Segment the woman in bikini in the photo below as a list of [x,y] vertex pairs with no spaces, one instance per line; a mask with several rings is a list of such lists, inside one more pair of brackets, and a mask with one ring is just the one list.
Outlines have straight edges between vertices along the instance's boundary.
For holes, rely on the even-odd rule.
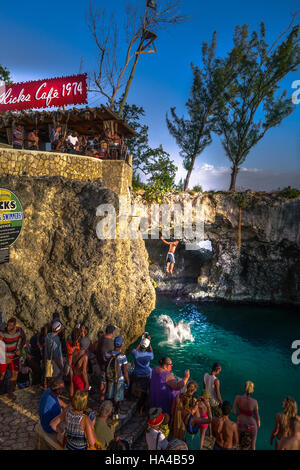
[[172,431],[173,437],[178,439],[183,440],[185,435],[188,437],[190,435],[195,436],[198,432],[198,430],[201,425],[207,425],[212,421],[207,417],[203,416],[199,408],[199,402],[194,395],[197,390],[197,386],[196,382],[192,381],[187,385],[187,389],[185,393],[180,393],[173,402],[172,413],[171,411],[172,419]]
[[[207,419],[207,418],[212,419],[212,413],[209,400],[211,397],[210,393],[206,390],[203,390],[201,395],[198,400],[198,404],[199,414],[200,418]],[[202,450],[204,442],[206,431],[209,426],[209,436],[212,437],[212,431],[211,424],[201,424],[199,425],[200,433],[200,450]]]
[[275,448],[277,451],[278,443],[283,438],[289,437],[291,433],[290,424],[291,418],[297,418],[300,422],[300,418],[297,414],[298,410],[296,401],[292,398],[288,397],[284,399],[282,404],[284,411],[276,415],[276,420],[275,425],[270,438],[270,445],[273,446],[273,440],[275,437],[278,441],[275,441]]
[[[244,395],[237,395],[234,402],[233,409],[233,413],[237,414],[238,418],[237,422],[238,426],[239,434],[244,431],[248,431],[251,435],[251,449],[255,450],[256,441],[257,435],[257,430],[260,426],[260,418],[258,408],[258,404],[256,400],[250,396],[254,393],[254,385],[252,381],[247,381],[245,385],[245,391]],[[254,417],[255,414],[256,420]]]

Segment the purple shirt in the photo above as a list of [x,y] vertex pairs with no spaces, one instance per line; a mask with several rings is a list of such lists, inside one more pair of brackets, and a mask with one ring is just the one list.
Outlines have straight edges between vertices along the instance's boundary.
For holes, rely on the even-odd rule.
[[150,385],[150,401],[151,407],[160,407],[164,413],[170,414],[173,400],[179,394],[180,390],[174,390],[169,387],[166,382],[166,377],[171,373],[168,371],[158,373],[156,367],[152,371],[152,375]]

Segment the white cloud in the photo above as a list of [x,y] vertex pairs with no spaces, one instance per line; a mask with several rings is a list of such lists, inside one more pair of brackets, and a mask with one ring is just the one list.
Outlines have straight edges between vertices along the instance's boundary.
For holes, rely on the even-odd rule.
[[[268,191],[275,190],[279,188],[283,188],[289,185],[300,189],[300,172],[274,172],[257,168],[253,168],[241,167],[237,177],[236,189],[251,189],[259,191]],[[231,168],[222,166],[216,167],[213,165],[204,162],[200,167],[196,167],[192,173],[189,186],[191,188],[196,185],[201,185],[204,191],[213,190],[229,190],[230,180]],[[177,178],[186,178],[186,172],[181,166],[177,174]]]

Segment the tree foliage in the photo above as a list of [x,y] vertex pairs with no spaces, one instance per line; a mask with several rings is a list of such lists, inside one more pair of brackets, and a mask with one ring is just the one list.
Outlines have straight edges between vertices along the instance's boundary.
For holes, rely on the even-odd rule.
[[[133,171],[134,185],[137,187],[142,187],[141,174],[148,179],[148,185],[160,185],[170,190],[174,185],[177,168],[172,161],[169,154],[163,150],[162,144],[156,148],[150,147],[148,133],[149,127],[141,122],[145,115],[144,108],[134,104],[130,105],[126,103],[123,108],[122,117],[136,132],[138,136],[129,138],[126,141],[129,153],[133,155]],[[118,109],[122,97],[114,104]]]
[[214,31],[211,43],[204,42],[202,46],[202,69],[191,64],[193,76],[193,81],[189,98],[186,104],[186,107],[189,118],[179,117],[175,111],[175,107],[171,108],[171,118],[166,116],[167,125],[170,133],[175,139],[180,149],[180,154],[183,159],[183,165],[187,172],[184,186],[184,190],[188,189],[190,177],[193,170],[196,159],[212,141],[211,134],[215,126],[215,114],[217,109],[220,105],[219,97],[230,83],[235,72],[235,56],[231,60],[225,61],[216,57],[217,35]]
[[250,35],[248,25],[240,25],[236,27],[233,40],[234,46],[226,60],[232,62],[233,57],[236,64],[236,73],[232,81],[223,94],[219,96],[219,105],[215,130],[222,136],[222,144],[229,159],[232,163],[230,190],[235,190],[236,178],[240,167],[243,163],[251,150],[264,136],[268,130],[280,124],[284,118],[290,115],[295,107],[285,91],[280,93],[279,89],[281,80],[290,72],[296,71],[300,61],[299,32],[299,26],[292,26],[293,21],[288,29],[278,37],[272,46],[268,45],[265,39],[266,31],[262,22],[259,33],[255,31]]
[[6,83],[4,84],[10,84],[12,83],[9,70],[1,65],[0,66],[0,82],[3,81]]

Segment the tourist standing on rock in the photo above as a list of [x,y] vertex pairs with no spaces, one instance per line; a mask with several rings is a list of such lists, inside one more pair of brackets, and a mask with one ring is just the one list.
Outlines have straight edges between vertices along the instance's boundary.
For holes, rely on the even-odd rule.
[[12,393],[16,385],[19,368],[19,361],[20,353],[22,349],[26,342],[26,338],[24,333],[22,329],[16,325],[16,319],[13,317],[8,320],[6,327],[0,330],[0,338],[5,344],[5,352],[6,356],[5,363],[0,365],[0,393],[4,393],[4,380],[7,369],[11,370],[11,377],[9,383],[9,388],[8,397],[13,400],[17,397]]
[[106,377],[105,373],[106,367],[105,354],[110,351],[114,350],[114,338],[113,340],[114,335],[115,327],[111,325],[108,325],[105,332],[105,335],[99,337],[97,349],[96,354],[97,359],[100,369],[100,402],[104,401],[107,383],[106,385]]
[[276,419],[275,426],[272,432],[270,439],[270,445],[274,444],[273,443],[273,439],[275,438],[279,441],[275,441],[275,449],[277,449],[277,445],[280,440],[289,436],[290,434],[290,420],[295,417],[295,418],[300,420],[299,416],[297,418],[298,409],[296,401],[292,397],[288,397],[284,399],[282,404],[284,411],[276,415]]
[[149,411],[149,418],[146,430],[146,438],[147,446],[148,450],[165,450],[168,445],[168,441],[163,433],[160,428],[160,426],[164,420],[164,415],[161,408],[151,408]]
[[151,374],[150,361],[154,360],[154,356],[150,341],[152,337],[148,336],[143,338],[137,348],[132,350],[131,353],[134,359],[133,382],[137,382],[140,386],[141,390],[141,395],[137,405],[139,413],[142,414],[144,409],[149,391],[150,380]]
[[166,272],[170,274],[173,274],[173,271],[175,263],[175,256],[174,254],[179,243],[178,239],[172,242],[167,242],[161,235],[160,238],[165,244],[169,245],[169,249],[166,260]]
[[71,339],[66,340],[67,358],[67,363],[65,372],[65,376],[69,376],[70,380],[70,385],[69,392],[71,398],[74,394],[74,389],[72,377],[73,377],[72,361],[73,355],[75,352],[80,350],[80,329],[78,328],[74,328],[71,333]]
[[114,405],[114,410],[117,415],[119,412],[119,418],[122,419],[126,416],[122,414],[121,408],[121,403],[124,399],[124,395],[125,385],[128,389],[129,385],[129,378],[127,368],[127,359],[126,355],[122,353],[122,347],[124,340],[121,336],[117,336],[114,340],[114,348],[112,351],[105,353],[105,359],[107,363],[106,370],[107,391],[106,395],[107,399],[112,400]]
[[94,447],[96,441],[96,437],[94,431],[95,417],[92,421],[84,412],[86,410],[88,403],[88,392],[77,390],[72,399],[72,406],[64,409],[62,413],[51,421],[51,426],[54,431],[57,432],[59,424],[65,422],[65,430],[67,438],[66,443],[66,449],[71,450],[87,450],[88,446]]
[[105,450],[107,449],[110,443],[114,438],[114,428],[107,424],[107,420],[112,416],[113,410],[113,406],[111,401],[107,400],[102,402],[98,410],[96,419],[95,430],[96,438],[102,445]]
[[300,422],[296,417],[292,417],[294,418],[291,418],[290,423],[291,434],[289,437],[285,437],[281,439],[278,445],[277,450],[300,450]]
[[163,412],[170,415],[173,401],[183,387],[186,386],[190,376],[190,371],[186,369],[183,380],[177,381],[171,372],[173,364],[171,359],[168,357],[164,358],[160,359],[159,364],[161,364],[153,369],[150,384],[150,406],[162,408]]
[[229,419],[229,415],[232,409],[231,405],[228,401],[224,401],[222,405],[222,412],[223,416],[213,418],[214,425],[214,429],[216,429],[216,433],[215,437],[216,439],[213,450],[230,450],[237,446],[239,439],[238,429],[237,424]]
[[51,359],[53,370],[52,378],[62,375],[63,371],[63,359],[61,343],[59,335],[62,329],[62,324],[58,321],[54,321],[52,324],[52,332],[48,333],[45,339],[45,358],[46,362]]
[[[254,385],[252,381],[247,381],[245,385],[245,391],[244,395],[237,395],[234,402],[233,409],[233,413],[238,415],[238,429],[240,434],[243,431],[248,431],[251,435],[252,440],[251,445],[251,449],[255,450],[256,441],[257,435],[257,430],[260,426],[260,418],[258,408],[258,404],[256,400],[250,396],[254,393]],[[255,421],[254,414],[256,418]]]
[[203,379],[203,383],[204,389],[208,391],[211,395],[210,402],[211,408],[214,414],[219,414],[217,409],[223,402],[220,392],[220,382],[217,376],[222,371],[221,365],[217,363],[214,363],[212,369],[210,373],[205,373]]
[[68,406],[64,401],[59,398],[59,396],[64,390],[64,383],[61,377],[57,377],[56,379],[52,379],[50,387],[45,391],[43,393],[40,399],[39,406],[39,414],[41,425],[44,431],[48,433],[53,433],[54,431],[50,424],[53,419],[61,414],[62,410]]
[[89,383],[87,371],[88,361],[87,351],[89,347],[90,343],[89,339],[86,337],[80,339],[80,349],[74,352],[72,358],[72,366],[73,372],[72,376],[73,388],[73,394],[75,394],[77,390],[85,391],[88,392],[89,388]]

